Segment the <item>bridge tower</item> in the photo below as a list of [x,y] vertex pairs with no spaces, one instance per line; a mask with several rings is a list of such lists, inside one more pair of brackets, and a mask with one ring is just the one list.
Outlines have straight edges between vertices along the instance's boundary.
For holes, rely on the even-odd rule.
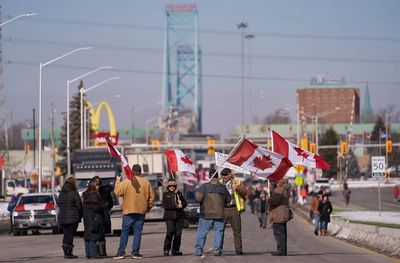
[[[167,4],[165,13],[166,17],[164,47],[164,75],[162,95],[163,105],[162,114],[170,124],[175,124],[173,128],[179,134],[202,133],[202,93],[201,70],[201,51],[199,46],[198,23],[198,12],[196,4]],[[173,121],[169,120],[174,117]],[[166,128],[171,130],[171,127]]]

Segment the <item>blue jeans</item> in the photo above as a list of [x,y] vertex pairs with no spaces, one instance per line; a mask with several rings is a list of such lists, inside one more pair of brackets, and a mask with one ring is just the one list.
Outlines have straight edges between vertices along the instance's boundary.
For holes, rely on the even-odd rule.
[[128,238],[129,234],[133,227],[133,229],[134,237],[132,247],[132,254],[136,254],[139,253],[141,241],[141,237],[144,223],[145,215],[146,214],[142,214],[132,213],[133,214],[123,215],[122,228],[120,238],[120,243],[118,249],[118,253],[123,254],[125,254],[125,250],[128,242]]
[[224,219],[208,219],[200,218],[199,221],[196,240],[195,249],[195,253],[198,254],[202,254],[204,245],[205,244],[207,235],[213,225],[214,229],[214,251],[221,251],[222,249],[222,241],[224,230]]
[[314,212],[313,216],[315,223],[314,221],[315,225],[315,229],[318,230],[320,229],[320,215],[315,213]]
[[89,241],[85,240],[85,251],[86,257],[92,257],[99,256],[99,254],[96,247],[96,242],[94,241]]
[[320,221],[320,229],[323,230],[327,230],[328,226],[328,222],[326,221]]

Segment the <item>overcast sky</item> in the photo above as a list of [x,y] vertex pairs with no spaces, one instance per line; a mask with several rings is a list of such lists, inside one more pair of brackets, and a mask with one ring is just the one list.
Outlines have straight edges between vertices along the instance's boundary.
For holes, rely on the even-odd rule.
[[[336,78],[346,77],[347,83],[360,86],[363,101],[365,82],[369,82],[372,106],[375,111],[391,104],[398,104],[400,97],[400,0],[338,0],[248,1],[196,1],[199,13],[200,43],[202,50],[204,133],[222,132],[228,135],[240,121],[240,34],[235,24],[245,20],[249,26],[246,31],[256,36],[251,42],[251,73],[248,58],[245,63],[245,75],[253,77],[245,82],[246,95],[245,100],[246,120],[252,114],[258,117],[263,117],[288,104],[295,105],[296,88],[307,85],[310,77],[322,73]],[[44,68],[43,73],[43,128],[49,128],[50,105],[53,101],[56,106],[56,127],[61,126],[62,113],[66,111],[66,81],[97,67],[111,64],[115,69],[93,74],[85,80],[86,88],[110,77],[121,76],[120,80],[113,81],[88,93],[89,100],[94,103],[106,98],[113,110],[118,128],[129,128],[134,117],[135,127],[145,127],[145,121],[159,115],[162,90],[163,43],[166,5],[172,1],[92,0],[3,0],[1,4],[1,21],[28,12],[39,13],[36,17],[22,18],[2,27],[3,74],[7,113],[10,121],[11,111],[14,123],[32,119],[32,108],[38,108],[39,72],[39,63],[49,61],[78,47],[93,46],[93,50],[78,52]],[[103,114],[101,127],[106,127],[106,114]],[[132,116],[132,108],[144,108]],[[194,1],[175,1],[172,3],[194,3]],[[248,55],[248,41],[245,50]]]

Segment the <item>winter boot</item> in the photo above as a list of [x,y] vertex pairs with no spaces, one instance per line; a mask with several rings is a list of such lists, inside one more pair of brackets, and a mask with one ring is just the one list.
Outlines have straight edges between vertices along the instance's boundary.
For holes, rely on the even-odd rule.
[[101,257],[107,257],[106,248],[106,242],[104,241],[100,242],[96,242],[96,245],[99,253]]
[[320,229],[320,236],[323,236],[323,231],[324,230]]
[[73,249],[73,245],[63,244],[62,246],[64,253],[64,258],[67,259],[74,259],[78,257],[72,254]]

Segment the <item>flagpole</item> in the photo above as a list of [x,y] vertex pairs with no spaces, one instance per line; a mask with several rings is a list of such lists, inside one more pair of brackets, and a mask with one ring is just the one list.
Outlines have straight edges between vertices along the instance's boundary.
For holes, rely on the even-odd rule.
[[245,136],[246,135],[242,135],[242,136],[238,142],[235,146],[230,152],[227,157],[222,163],[220,167],[219,165],[217,169],[214,173],[209,180],[209,181],[214,178],[214,177],[218,172],[220,169],[224,164],[231,156],[243,140],[244,140]]

